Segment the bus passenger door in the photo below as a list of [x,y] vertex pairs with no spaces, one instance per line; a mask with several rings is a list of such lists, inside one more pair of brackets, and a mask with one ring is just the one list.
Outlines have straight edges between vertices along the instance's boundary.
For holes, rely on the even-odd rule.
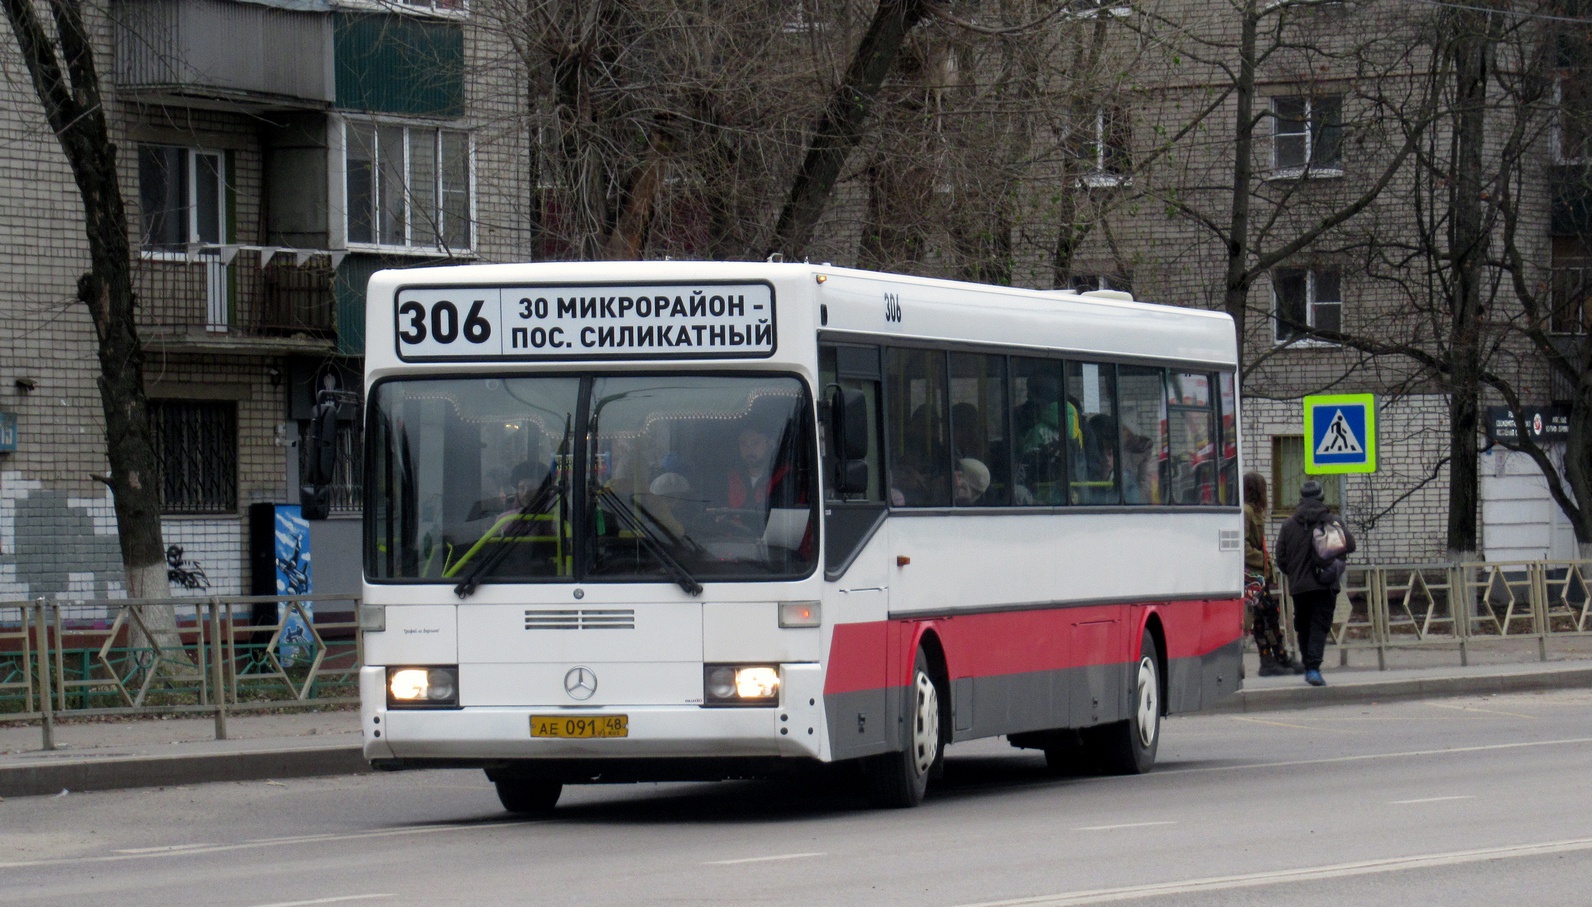
[[821,400],[825,401],[822,429],[824,493],[824,559],[826,620],[834,624],[826,665],[825,693],[832,759],[844,759],[884,752],[890,744],[887,710],[891,695],[888,656],[890,650],[888,540],[883,492],[879,435],[879,349],[871,346],[825,344],[820,347]]

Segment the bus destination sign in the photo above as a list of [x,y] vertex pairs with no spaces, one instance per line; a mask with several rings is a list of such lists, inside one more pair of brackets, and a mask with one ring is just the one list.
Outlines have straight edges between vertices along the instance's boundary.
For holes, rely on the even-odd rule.
[[771,356],[775,350],[775,310],[772,286],[764,283],[640,286],[432,287],[401,288],[395,299],[396,352],[405,361],[461,361],[491,359],[636,358],[742,358]]

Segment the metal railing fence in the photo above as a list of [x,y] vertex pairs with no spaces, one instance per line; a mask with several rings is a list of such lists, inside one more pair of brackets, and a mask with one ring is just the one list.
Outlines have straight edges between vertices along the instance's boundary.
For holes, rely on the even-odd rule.
[[[227,738],[227,715],[252,711],[356,705],[363,648],[357,625],[358,600],[356,596],[304,595],[300,596],[235,596],[150,600],[47,600],[0,602],[0,721],[38,721],[46,751],[54,748],[54,725],[58,718],[160,714],[208,714],[214,717],[216,739]],[[1457,649],[1460,664],[1468,665],[1472,647],[1496,640],[1535,639],[1539,660],[1548,660],[1550,640],[1562,637],[1592,637],[1592,560],[1351,565],[1339,598],[1331,636],[1345,666],[1351,651],[1372,651],[1384,671],[1389,649],[1427,646]],[[1291,597],[1282,589],[1285,633],[1294,644]],[[331,621],[325,615],[346,611],[350,619]]]
[[[1535,639],[1539,661],[1549,660],[1549,641],[1557,637],[1592,636],[1592,560],[1351,565],[1338,598],[1330,639],[1339,649],[1340,664],[1347,665],[1351,650],[1374,651],[1379,669],[1386,670],[1389,649],[1424,647],[1457,649],[1460,665],[1469,665],[1472,646],[1498,640]],[[1292,624],[1292,601],[1283,582],[1283,625],[1291,643],[1297,644]]]
[[[47,600],[0,602],[0,721],[39,721],[45,750],[54,749],[54,728],[57,718],[149,714],[208,714],[214,717],[216,739],[226,739],[228,714],[273,709],[317,708],[358,703],[357,673],[363,662],[362,642],[357,629],[357,596],[302,595],[298,596],[241,596],[148,600]],[[331,621],[326,616],[346,609],[351,619]]]

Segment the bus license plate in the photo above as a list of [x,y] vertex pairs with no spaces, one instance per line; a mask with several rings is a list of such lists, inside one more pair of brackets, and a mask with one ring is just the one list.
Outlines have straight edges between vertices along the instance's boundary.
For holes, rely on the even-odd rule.
[[628,736],[628,715],[580,716],[551,715],[531,715],[530,720],[531,737],[577,738],[620,738]]

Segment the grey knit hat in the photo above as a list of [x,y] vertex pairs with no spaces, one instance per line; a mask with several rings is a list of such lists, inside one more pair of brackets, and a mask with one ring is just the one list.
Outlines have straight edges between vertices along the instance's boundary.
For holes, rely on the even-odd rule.
[[1300,496],[1301,500],[1323,500],[1324,494],[1321,485],[1314,479],[1303,482],[1300,491]]

